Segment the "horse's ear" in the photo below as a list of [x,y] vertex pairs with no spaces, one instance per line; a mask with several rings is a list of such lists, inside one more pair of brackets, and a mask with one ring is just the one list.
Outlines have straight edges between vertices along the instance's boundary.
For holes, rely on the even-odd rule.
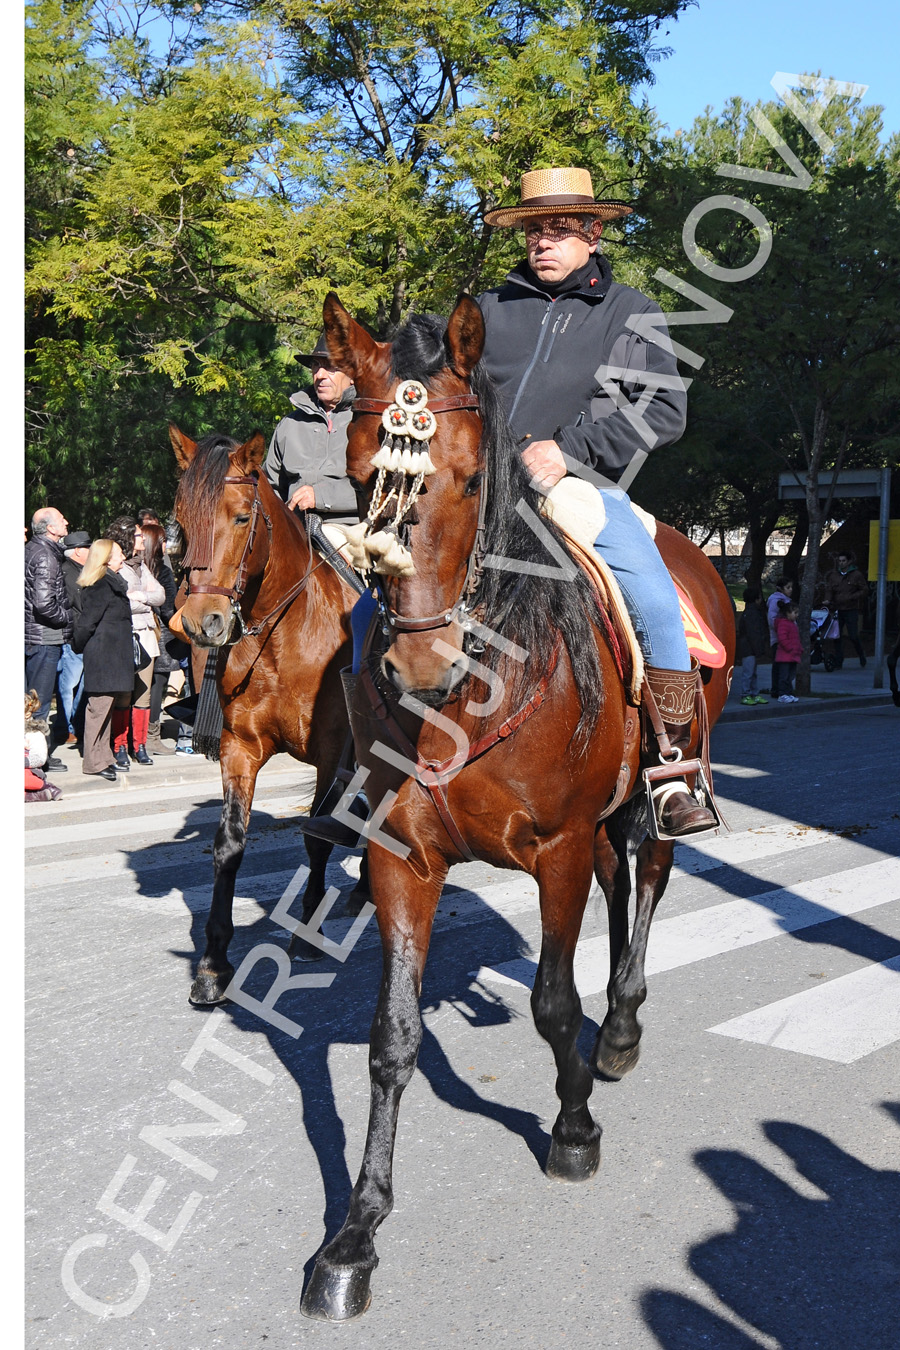
[[266,443],[262,433],[257,431],[250,439],[238,448],[231,456],[233,467],[248,475],[260,468],[266,453]]
[[186,469],[194,457],[197,447],[197,443],[183,433],[174,422],[170,422],[168,427],[170,440],[178,465],[182,470]]
[[461,378],[468,378],[481,357],[485,340],[485,327],[482,313],[477,303],[469,296],[464,294],[460,297],[448,323],[445,340],[451,364]]
[[350,377],[355,381],[362,370],[376,355],[380,346],[350,315],[334,292],[329,292],[323,304],[323,317],[327,344],[334,367]]

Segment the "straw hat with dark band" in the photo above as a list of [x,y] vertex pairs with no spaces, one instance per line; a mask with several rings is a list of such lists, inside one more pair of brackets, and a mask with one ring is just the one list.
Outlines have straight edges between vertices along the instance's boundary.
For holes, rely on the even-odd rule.
[[520,205],[492,210],[485,215],[485,222],[496,227],[514,227],[531,218],[564,214],[585,214],[604,221],[630,214],[633,208],[622,201],[610,200],[595,201],[590,174],[587,170],[578,168],[552,168],[528,172],[521,176]]

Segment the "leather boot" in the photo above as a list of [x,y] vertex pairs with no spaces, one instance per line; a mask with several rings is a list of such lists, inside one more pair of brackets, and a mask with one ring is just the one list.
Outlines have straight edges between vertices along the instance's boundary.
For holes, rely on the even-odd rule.
[[149,723],[149,709],[133,707],[131,711],[131,727],[135,761],[141,765],[152,765],[153,761],[147,752],[146,745]]
[[130,771],[130,764],[127,747],[130,722],[130,708],[112,708],[112,745],[115,764],[118,769],[125,772]]
[[[334,780],[328,789],[315,815],[297,821],[300,832],[349,849],[364,849],[366,841],[357,830],[333,814],[346,791],[347,783],[351,780],[356,768],[353,743],[351,736],[343,754]],[[342,816],[347,811],[363,823],[367,821],[369,814],[369,805],[364,795],[359,793],[342,812]],[[346,704],[350,710],[359,677],[343,671],[341,676]]]
[[161,737],[161,722],[149,722],[147,733],[146,748],[154,754],[167,754],[174,753],[174,747],[167,746]]
[[[692,660],[692,669],[688,672],[646,667],[646,678],[655,699],[672,750],[680,750],[682,759],[692,758],[695,748],[692,744],[695,703],[699,689],[698,664]],[[685,778],[676,776],[659,784],[652,793],[660,829],[667,835],[678,837],[715,828],[719,822],[713,812],[698,803],[692,794]],[[651,728],[648,739],[656,754],[651,750],[651,760],[665,762],[657,744],[657,739]]]

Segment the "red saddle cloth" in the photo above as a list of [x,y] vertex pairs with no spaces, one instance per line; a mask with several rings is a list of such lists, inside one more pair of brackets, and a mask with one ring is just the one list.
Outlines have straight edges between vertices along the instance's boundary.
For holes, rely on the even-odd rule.
[[726,662],[726,652],[722,643],[712,632],[700,617],[691,602],[676,582],[675,587],[680,604],[682,621],[690,654],[695,657],[700,664],[712,668],[722,668]]

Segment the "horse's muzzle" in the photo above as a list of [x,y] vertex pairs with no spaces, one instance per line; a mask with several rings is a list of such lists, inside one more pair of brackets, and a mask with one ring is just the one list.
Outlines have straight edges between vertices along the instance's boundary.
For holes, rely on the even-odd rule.
[[233,615],[229,612],[223,613],[217,609],[206,610],[197,620],[185,612],[182,620],[184,629],[191,642],[198,647],[215,649],[225,645],[228,641],[233,623]]
[[465,656],[461,651],[459,660],[445,663],[436,680],[423,686],[420,680],[410,678],[412,672],[405,673],[401,667],[392,660],[392,654],[390,650],[383,658],[382,667],[384,674],[399,694],[411,696],[426,706],[432,708],[439,708],[444,704],[467,673],[467,664]]

